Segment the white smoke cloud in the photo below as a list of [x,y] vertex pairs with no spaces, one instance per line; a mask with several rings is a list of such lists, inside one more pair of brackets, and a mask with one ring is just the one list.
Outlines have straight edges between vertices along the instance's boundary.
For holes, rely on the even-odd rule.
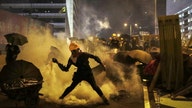
[[85,5],[82,10],[83,12],[83,14],[81,16],[83,20],[82,19],[83,23],[82,21],[81,23],[83,27],[83,32],[87,35],[85,36],[89,36],[91,35],[96,36],[101,33],[102,30],[110,29],[111,28],[110,25],[108,18],[105,15],[104,17],[98,16],[97,11],[92,8],[88,6]]
[[107,17],[106,17],[102,20],[96,20],[99,26],[97,26],[99,27],[95,29],[98,31],[98,32],[102,30],[103,29],[109,29],[110,27],[110,25]]
[[[68,48],[67,39],[63,38],[56,38],[51,35],[49,31],[40,32],[38,31],[31,31],[28,36],[28,40],[29,42],[21,47],[21,52],[18,56],[18,59],[22,59],[31,62],[40,69],[41,73],[43,76],[43,86],[40,91],[44,96],[40,97],[49,102],[53,102],[61,104],[63,103],[71,105],[72,104],[87,104],[101,102],[103,101],[100,98],[87,82],[82,82],[70,93],[66,96],[62,102],[58,99],[65,89],[71,84],[72,80],[73,74],[76,70],[76,67],[72,66],[69,71],[70,72],[65,72],[61,71],[57,65],[50,60],[54,57],[57,58],[60,63],[66,65],[69,57],[70,57],[70,52]],[[140,95],[143,93],[137,88],[141,88],[141,84],[136,71],[130,72],[130,79],[128,80],[124,78],[124,74],[125,74],[119,65],[115,64],[112,59],[107,53],[110,50],[95,41],[91,45],[87,43],[81,43],[80,45],[82,49],[86,49],[87,46],[96,45],[92,53],[99,56],[105,63],[106,60],[108,70],[98,73],[95,76],[96,81],[103,92],[109,99],[111,94],[118,94],[118,91],[123,89],[131,93],[131,95]],[[91,68],[98,65],[94,60],[90,60]],[[111,78],[114,78],[120,80],[120,82],[113,81]]]
[[[51,57],[57,57],[58,61],[65,65],[67,64],[68,57],[71,55],[68,49],[68,40],[65,38],[63,38],[63,33],[58,34],[58,38],[53,38],[49,31],[41,32],[36,32],[38,31],[33,31],[29,34],[28,38],[29,42],[21,47],[21,52],[18,57],[18,59],[22,59],[31,62],[37,66],[40,70],[43,76],[44,80],[43,86],[39,93],[45,94],[41,98],[49,101],[61,104],[61,102],[58,98],[63,92],[71,83],[73,74],[76,70],[76,68],[72,66],[69,72],[65,72],[61,71],[57,65],[51,62]],[[131,71],[124,72],[121,65],[113,61],[107,53],[111,49],[109,49],[99,44],[93,42],[94,54],[99,56],[106,64],[107,72],[104,71],[95,75],[96,81],[108,99],[111,94],[118,94],[118,90],[125,90],[130,93],[130,95],[137,97],[142,97],[141,82],[138,74],[138,70],[135,68]],[[82,31],[87,35],[84,36],[94,35],[92,36],[99,35],[102,30],[110,29],[111,27],[108,16],[103,14],[98,15],[98,11],[86,6],[82,8],[83,14],[81,15],[83,19],[81,23],[83,27]],[[93,90],[89,84],[85,82],[81,82],[62,102],[66,104],[82,104],[95,103],[101,100],[94,90]],[[113,8],[114,4],[110,6],[114,9],[109,11],[115,14],[109,14],[114,17],[115,20],[122,17],[122,16],[129,17],[129,14],[126,15],[125,12],[130,10],[126,9],[119,12],[124,14],[120,15],[116,15],[118,12],[117,8]],[[88,49],[85,47],[93,45],[86,43],[81,43],[82,49]],[[90,59],[90,63],[92,67],[99,65]],[[123,76],[128,73],[129,79],[128,79]],[[56,48],[52,52],[51,47],[52,46]],[[1,56],[1,62],[4,61],[4,57]],[[111,0],[108,2],[111,3]],[[152,14],[152,11],[149,13]],[[123,0],[123,4],[125,4]]]

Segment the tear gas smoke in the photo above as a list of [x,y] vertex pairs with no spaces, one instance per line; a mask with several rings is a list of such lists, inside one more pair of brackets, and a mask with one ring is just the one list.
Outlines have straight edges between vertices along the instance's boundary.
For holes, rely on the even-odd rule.
[[[72,81],[72,77],[74,72],[76,71],[76,67],[72,66],[69,71],[70,72],[65,72],[61,71],[57,65],[50,60],[54,57],[57,58],[60,63],[66,65],[69,57],[70,56],[70,52],[68,48],[67,39],[63,38],[56,38],[51,35],[49,31],[41,32],[34,31],[29,33],[27,37],[28,39],[28,43],[20,47],[21,51],[17,59],[22,59],[31,62],[39,68],[43,77],[44,82],[43,83],[43,88],[39,91],[45,95],[41,97],[47,101],[55,102],[56,103],[60,103],[58,98],[69,85]],[[114,62],[108,53],[111,50],[106,47],[102,46],[99,42],[95,41],[91,42],[86,42],[84,43],[79,43],[82,50],[85,51],[90,52],[94,54],[99,56],[106,66],[106,71],[94,73],[96,81],[102,90],[105,95],[109,98],[111,94],[118,94],[118,91],[122,89],[128,91],[132,95],[136,97],[141,97],[142,95],[141,85],[139,77],[136,70],[131,71],[127,72],[123,72],[122,66],[119,64]],[[97,102],[101,100],[94,90],[91,87],[88,83],[83,81],[65,98],[63,102],[67,104],[82,104],[93,103]],[[99,65],[94,61],[90,59],[90,63],[91,67]],[[86,46],[93,46],[90,48],[96,48],[91,50],[87,50]],[[124,78],[125,74],[129,74],[130,78],[128,79]]]
[[[17,59],[22,59],[31,62],[39,68],[42,74],[44,79],[43,86],[40,92],[44,94],[43,99],[53,102],[60,103],[58,98],[63,92],[72,82],[73,73],[76,71],[76,67],[72,66],[69,71],[70,72],[65,72],[61,71],[57,65],[50,60],[54,57],[57,58],[60,63],[66,65],[69,57],[70,57],[70,52],[68,48],[68,42],[67,38],[56,38],[51,35],[49,31],[45,31],[41,32],[39,30],[35,31],[31,31],[27,37],[28,39],[28,43],[20,47],[22,52],[19,54]],[[132,95],[136,97],[141,97],[142,95],[141,83],[136,69],[128,70],[130,71],[125,72],[121,64],[114,62],[108,53],[111,50],[109,49],[98,42],[94,40],[91,42],[86,40],[85,43],[79,43],[82,50],[92,53],[100,57],[103,62],[105,63],[106,67],[106,71],[95,73],[94,72],[96,81],[102,90],[105,95],[109,98],[111,94],[118,94],[118,91],[122,89],[128,91]],[[92,89],[90,85],[83,81],[66,97],[65,97],[63,102],[67,104],[84,104],[97,102],[101,100],[94,90]],[[83,24],[87,27],[91,24],[95,24],[97,28],[93,29],[84,28],[84,32],[87,34],[98,34],[101,29],[106,29],[110,27],[108,21],[106,17],[102,20],[98,20],[98,17],[93,14],[89,17],[87,17],[87,23]],[[90,60],[91,67],[99,65],[94,61]],[[124,77],[126,74],[130,75],[128,79]],[[57,37],[63,37],[62,35]]]
[[82,8],[81,18],[82,20],[81,25],[82,23],[82,29],[84,32],[84,36],[94,35],[95,36],[99,35],[102,30],[110,29],[111,28],[108,20],[108,17],[104,16],[102,17],[97,14],[96,10],[95,10],[91,7],[90,7],[85,4],[84,4]]
[[[108,29],[104,29],[100,35],[102,37],[110,37],[112,33],[117,32],[124,32],[122,24],[126,22],[130,25],[131,24],[132,25],[136,23],[143,28],[142,29],[142,30],[151,32],[152,34],[154,31],[154,12],[154,1],[148,0],[120,0],[82,0],[86,2],[82,5],[86,7],[83,11],[85,14],[85,16],[83,18],[89,17],[93,15],[97,17],[97,20],[101,20],[105,18],[106,17],[107,18],[110,25],[110,28]],[[95,28],[94,23],[88,28]]]
[[[59,39],[54,37],[50,35],[48,31],[43,33],[36,32],[28,34],[28,43],[20,47],[22,52],[19,54],[17,59],[22,59],[31,62],[39,68],[44,79],[43,86],[40,92],[45,95],[41,97],[47,101],[55,102],[56,103],[60,103],[58,98],[69,85],[72,81],[73,72],[77,70],[73,65],[68,72],[62,72],[56,64],[52,63],[51,58],[55,57],[60,62],[66,65],[69,57],[70,56],[70,52],[68,48],[67,39]],[[118,91],[122,89],[128,91],[132,95],[136,97],[141,97],[142,95],[141,85],[139,77],[136,70],[131,71],[126,73],[122,71],[122,67],[118,63],[114,63],[114,62],[107,53],[110,50],[96,42],[97,43],[93,43],[98,47],[92,53],[99,56],[105,64],[107,69],[106,71],[95,73],[94,74],[96,81],[108,99],[111,94],[118,94]],[[94,103],[102,100],[100,98],[96,93],[91,87],[88,83],[83,81],[64,99],[65,104],[83,104]],[[84,47],[93,45],[94,44],[89,45],[88,43],[79,43],[82,49],[87,49]],[[98,65],[94,60],[90,60],[91,68]],[[123,74],[129,74],[131,78],[126,79]]]

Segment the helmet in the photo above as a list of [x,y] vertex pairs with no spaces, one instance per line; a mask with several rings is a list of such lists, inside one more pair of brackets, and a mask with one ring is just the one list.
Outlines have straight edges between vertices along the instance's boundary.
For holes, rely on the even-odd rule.
[[75,50],[77,50],[79,47],[80,46],[76,43],[72,42],[71,44],[70,42],[69,49],[70,51]]

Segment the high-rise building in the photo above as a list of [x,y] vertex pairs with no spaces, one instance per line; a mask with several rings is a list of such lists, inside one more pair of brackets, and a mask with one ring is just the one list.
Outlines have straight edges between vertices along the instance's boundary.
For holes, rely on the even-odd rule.
[[60,32],[64,32],[66,28],[66,0],[1,0],[0,3],[0,9],[2,9],[10,12],[19,14],[20,15],[33,18],[53,25],[53,32],[56,33]]
[[192,34],[192,0],[167,0],[166,7],[167,5],[166,10],[167,8],[166,13],[168,15],[175,15],[175,14],[179,15],[180,22],[181,32],[181,33],[189,38],[190,38],[190,37]]

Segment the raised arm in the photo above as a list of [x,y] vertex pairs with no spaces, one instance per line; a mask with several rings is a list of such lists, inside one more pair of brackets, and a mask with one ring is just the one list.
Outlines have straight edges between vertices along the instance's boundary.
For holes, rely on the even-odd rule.
[[56,58],[52,58],[52,60],[55,64],[56,62],[58,66],[61,70],[66,72],[70,70],[69,69],[71,65],[71,64],[68,60],[68,62],[67,66],[62,65],[64,64],[59,63],[57,59]]
[[95,55],[89,54],[89,57],[92,58],[101,65],[102,65],[104,69],[105,71],[105,66],[104,65],[99,57]]

